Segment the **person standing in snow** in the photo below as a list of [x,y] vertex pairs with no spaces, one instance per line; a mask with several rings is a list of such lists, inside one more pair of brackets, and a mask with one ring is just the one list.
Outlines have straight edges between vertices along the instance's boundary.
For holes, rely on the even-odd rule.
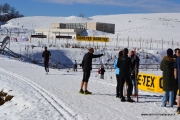
[[162,107],[166,107],[166,103],[168,100],[169,97],[169,106],[172,107],[173,107],[174,101],[174,96],[175,84],[174,71],[174,67],[175,59],[173,57],[173,50],[169,48],[167,51],[167,56],[164,56],[162,62],[161,60],[160,68],[163,72],[163,90],[165,91],[164,94],[162,101]]
[[76,71],[77,73],[77,64],[76,59],[73,66],[74,68],[74,73]]
[[[83,72],[83,78],[80,86],[80,90],[79,93],[84,94],[92,94],[92,92],[90,92],[87,90],[88,84],[89,79],[92,68],[92,59],[94,58],[98,58],[104,55],[102,54],[96,55],[92,54],[94,53],[94,49],[92,48],[90,48],[88,53],[85,54],[83,58],[81,66],[82,66]],[[83,87],[84,85],[84,89],[83,91]]]
[[[178,90],[178,79],[174,80],[176,81],[176,88],[174,92],[174,105],[177,105],[176,98]],[[179,57],[180,56],[179,51],[180,53],[180,49],[178,48],[177,48],[173,51],[176,53],[172,56],[175,58]]]
[[[116,87],[116,98],[120,98],[120,81],[119,76],[120,70],[117,66],[118,59],[116,59],[114,62],[114,67],[116,70],[115,69],[116,75],[117,84]],[[118,58],[119,58],[123,55],[123,51],[120,51],[118,55]]]
[[51,54],[49,50],[48,51],[46,46],[45,49],[42,54],[42,56],[44,60],[44,64],[45,70],[47,73],[45,74],[48,74],[49,70],[49,61],[51,57]]
[[177,107],[178,107],[176,111],[179,115],[180,113],[180,50],[178,50],[178,52],[176,60],[174,66],[174,76],[177,81],[177,82],[178,87],[177,85],[179,92],[177,100]]
[[[124,47],[123,54],[119,59],[118,57],[117,67],[120,68],[119,79],[120,77],[120,97],[122,102],[126,102],[124,101],[131,102],[136,102],[132,99],[131,99],[130,95],[131,95],[132,86],[132,82],[130,78],[130,71],[132,67],[131,59],[129,58],[127,54],[128,54],[128,50],[129,49],[125,48]],[[127,101],[123,95],[123,88],[125,81],[128,86],[127,93]]]
[[105,71],[104,66],[102,64],[100,71],[100,76],[101,74],[100,79],[104,79],[104,75]]
[[[139,62],[140,60],[138,56],[136,56],[138,55],[134,56],[134,52],[132,49],[129,53],[129,56],[131,60],[132,66],[131,70],[131,74],[130,78],[132,81],[132,86],[133,84],[132,89],[133,92],[135,92],[131,95],[136,96],[137,96],[136,86],[137,82],[136,84],[135,76],[136,78],[139,70]],[[135,69],[136,71],[136,76],[135,73]]]

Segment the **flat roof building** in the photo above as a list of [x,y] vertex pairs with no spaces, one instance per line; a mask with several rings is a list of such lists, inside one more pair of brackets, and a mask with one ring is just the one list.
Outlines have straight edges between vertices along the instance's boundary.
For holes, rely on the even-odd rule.
[[85,30],[96,30],[100,31],[114,34],[115,32],[115,24],[106,23],[96,22],[86,22],[84,23],[53,23],[51,24],[51,28],[36,28],[35,31],[36,35],[46,35],[48,39],[49,38],[53,39],[56,38],[67,38],[71,39],[72,38],[76,38],[76,36],[80,36],[81,33]]

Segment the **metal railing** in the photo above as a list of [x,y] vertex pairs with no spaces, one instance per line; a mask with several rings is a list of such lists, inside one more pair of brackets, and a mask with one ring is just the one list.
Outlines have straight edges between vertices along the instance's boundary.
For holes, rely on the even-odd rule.
[[[144,70],[152,70],[156,71],[160,70],[160,64],[139,64],[139,69]],[[73,65],[75,64],[68,64],[64,63],[56,64],[50,63],[49,66],[56,69],[56,68],[59,69],[67,69],[65,68],[73,69]],[[103,65],[105,69],[113,71],[111,70],[115,70],[114,65],[115,64],[105,64]],[[103,64],[92,64],[92,69],[99,69],[102,65]],[[81,64],[77,64],[77,69],[82,69]]]

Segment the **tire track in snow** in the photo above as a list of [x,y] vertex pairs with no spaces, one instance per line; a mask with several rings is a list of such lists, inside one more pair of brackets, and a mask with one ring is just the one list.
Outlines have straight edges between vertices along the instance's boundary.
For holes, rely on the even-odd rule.
[[75,113],[70,109],[66,107],[64,103],[59,100],[58,100],[48,93],[49,92],[45,90],[38,85],[34,83],[30,80],[24,77],[17,74],[11,72],[4,69],[0,68],[0,71],[5,73],[9,75],[10,76],[14,76],[12,77],[18,78],[16,79],[27,84],[33,88],[40,94],[44,97],[47,102],[55,109],[56,109],[58,113],[62,115],[63,118],[64,116],[64,119],[71,120],[77,120],[82,119],[81,116],[80,116]]

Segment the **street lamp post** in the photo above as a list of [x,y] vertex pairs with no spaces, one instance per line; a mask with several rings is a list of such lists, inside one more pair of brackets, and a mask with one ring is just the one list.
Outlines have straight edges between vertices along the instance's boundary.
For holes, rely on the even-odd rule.
[[117,48],[118,41],[118,37],[119,33],[117,33],[117,41],[116,46]]

